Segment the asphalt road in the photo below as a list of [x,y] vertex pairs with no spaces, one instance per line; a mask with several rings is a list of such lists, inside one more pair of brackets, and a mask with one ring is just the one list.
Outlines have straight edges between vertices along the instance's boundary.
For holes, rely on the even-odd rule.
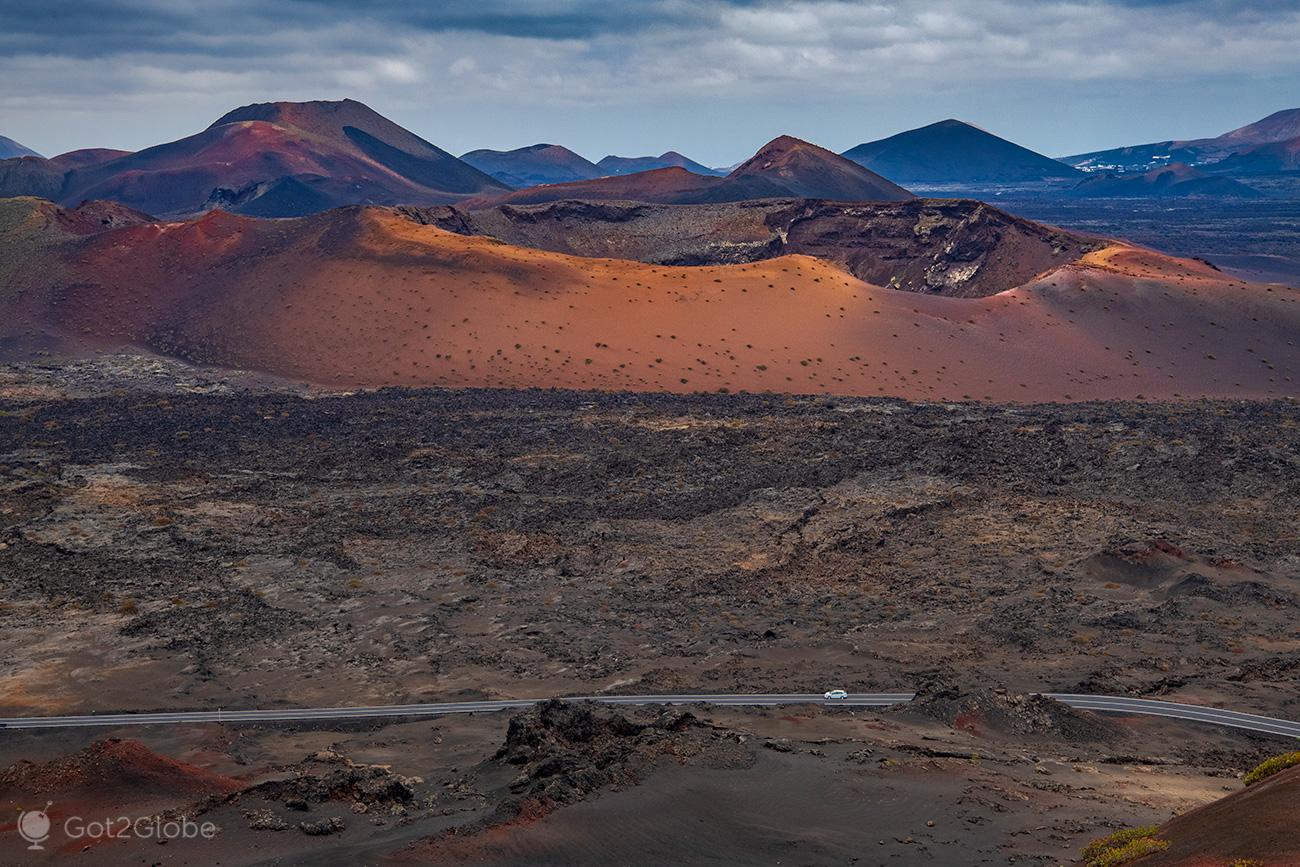
[[[209,722],[243,722],[299,720],[358,719],[381,717],[412,717],[522,709],[530,707],[546,699],[507,699],[470,702],[327,708],[99,714],[76,716],[0,718],[0,726],[8,728],[49,728],[95,726],[143,725]],[[883,707],[912,700],[913,693],[852,694],[846,699],[832,701],[824,698],[822,694],[682,695],[585,696],[569,698],[615,705],[662,705],[703,703],[725,706],[769,706],[810,703],[865,707]]]
[[1237,728],[1261,733],[1300,738],[1300,723],[1253,714],[1195,705],[1155,700],[1081,694],[1064,694],[1044,693],[1048,696],[1078,709],[1115,714],[1132,714],[1162,716],[1181,720]]
[[[391,717],[416,717],[526,709],[544,699],[507,699],[485,701],[355,707],[161,712],[157,713],[115,713],[69,716],[0,718],[0,727],[12,729],[62,728],[95,726],[160,725],[184,723],[343,720]],[[1237,728],[1270,735],[1300,738],[1300,723],[1246,713],[1194,705],[1127,697],[1045,693],[1049,697],[1079,709],[1111,714],[1152,715],[1193,722]],[[710,695],[706,694],[601,696],[567,697],[571,700],[586,700],[613,705],[643,705],[706,704],[718,706],[770,706],[800,704],[819,704],[828,706],[883,707],[912,701],[913,693],[854,693],[843,699],[827,699],[821,694]]]

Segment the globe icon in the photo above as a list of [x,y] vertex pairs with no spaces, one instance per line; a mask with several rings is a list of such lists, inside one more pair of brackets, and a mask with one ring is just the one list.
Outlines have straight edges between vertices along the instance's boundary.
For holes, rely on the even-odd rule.
[[32,844],[31,849],[41,849],[40,843],[47,839],[52,825],[48,816],[44,811],[35,810],[22,813],[19,818],[17,831],[26,841]]

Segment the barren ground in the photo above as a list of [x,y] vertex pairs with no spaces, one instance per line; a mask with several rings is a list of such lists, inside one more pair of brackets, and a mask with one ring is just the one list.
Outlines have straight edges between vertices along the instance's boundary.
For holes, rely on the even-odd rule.
[[[514,744],[543,743],[564,759],[560,790],[539,755],[511,752],[504,716],[315,729],[304,725],[4,735],[0,762],[65,760],[106,734],[141,738],[149,749],[235,783],[236,797],[199,808],[222,824],[222,863],[337,863],[338,853],[439,863],[634,863],[716,851],[719,859],[803,863],[1059,863],[1104,828],[1160,820],[1238,787],[1234,775],[1284,744],[1245,735],[1134,719],[1110,726],[1040,715],[1014,693],[1071,690],[1163,697],[1299,718],[1300,410],[1291,402],[1112,403],[1028,406],[908,403],[894,400],[393,389],[352,395],[309,393],[115,358],[106,370],[10,368],[1,404],[0,693],[4,715],[115,710],[350,704],[615,692],[956,690],[960,697],[905,711],[693,711],[709,724],[657,722],[658,710],[627,713],[642,729],[600,719],[594,739],[564,720]],[[0,776],[4,800],[196,810],[192,777],[167,765],[160,792],[101,792],[46,768]],[[77,863],[209,863],[210,849],[105,843]],[[409,799],[338,757],[306,757],[331,746],[355,764],[385,763],[412,790]],[[334,816],[346,826],[322,837],[298,829]]]

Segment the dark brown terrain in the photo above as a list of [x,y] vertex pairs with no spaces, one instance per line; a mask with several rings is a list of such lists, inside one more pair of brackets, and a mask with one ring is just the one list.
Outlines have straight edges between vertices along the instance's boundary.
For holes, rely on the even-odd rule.
[[769,200],[707,205],[671,206],[634,203],[566,201],[534,206],[507,205],[487,210],[466,211],[452,206],[411,212],[412,216],[453,232],[491,236],[514,245],[587,257],[622,258],[663,265],[718,265],[760,261],[790,254],[807,255],[835,263],[865,282],[907,291],[962,297],[985,297],[1023,284],[1040,274],[1079,259],[1106,242],[1022,220],[980,202],[932,199],[890,203],[842,203],[811,200]]
[[1100,719],[1022,695],[1033,690],[1080,690],[1216,704],[1297,718],[1300,635],[1296,628],[1300,415],[1290,402],[1006,406],[812,398],[394,390],[346,395],[255,387],[239,376],[117,356],[87,365],[7,368],[0,417],[6,507],[0,514],[0,648],[5,715],[131,709],[302,706],[645,691],[921,691],[907,710],[612,710],[554,705],[529,714],[337,725],[185,726],[167,729],[8,733],[0,743],[0,795],[8,808],[53,800],[55,821],[81,810],[180,813],[219,824],[217,843],[112,842],[50,850],[43,863],[295,863],[599,864],[683,861],[706,852],[724,863],[1068,863],[1088,839],[1126,825],[1157,823],[1240,788],[1237,776],[1287,742],[1148,719]]

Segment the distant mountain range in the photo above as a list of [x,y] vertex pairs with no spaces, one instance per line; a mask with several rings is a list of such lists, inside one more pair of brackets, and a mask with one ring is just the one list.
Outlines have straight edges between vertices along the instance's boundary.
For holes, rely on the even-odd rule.
[[483,149],[471,151],[461,155],[460,159],[513,188],[585,180],[599,177],[605,174],[598,166],[565,147],[553,144],[537,144],[509,151]]
[[728,202],[764,198],[811,198],[848,201],[898,201],[914,198],[910,192],[871,171],[828,150],[787,135],[774,139],[725,177],[698,175],[679,166],[569,183],[535,187],[501,195],[475,198],[466,202],[467,207],[488,207],[504,204],[535,204],[567,200],[634,201],[662,204],[692,204]]
[[568,148],[553,144],[537,144],[509,151],[482,149],[464,153],[461,159],[514,188],[525,188],[541,185],[566,183],[631,174],[665,168],[681,168],[698,175],[721,176],[728,174],[705,166],[674,151],[668,151],[658,156],[632,157],[607,156],[594,164]]
[[1061,158],[1064,162],[1086,171],[1143,171],[1174,163],[1182,163],[1210,172],[1230,174],[1261,174],[1300,169],[1300,108],[1275,112],[1261,120],[1215,137],[1189,140],[1174,140],[1095,151]]
[[1028,149],[959,120],[950,119],[859,145],[844,152],[843,156],[877,173],[903,184],[986,183],[1007,183],[1078,177],[1083,175],[1078,169]]
[[114,152],[76,152],[76,158],[35,162],[23,167],[0,162],[0,195],[39,195],[72,205],[88,199],[108,199],[154,215],[189,214],[215,207],[261,216],[285,216],[309,213],[344,204],[440,204],[509,187],[390,121],[359,102],[344,100],[335,102],[268,103],[245,106],[223,116],[204,131],[180,140],[108,159]]
[[7,159],[26,156],[31,156],[36,157],[40,156],[37,152],[7,137],[0,135],[0,159]]
[[596,164],[604,175],[623,175],[663,168],[678,167],[699,175],[724,176],[730,172],[707,167],[674,151],[668,151],[658,156],[624,157],[610,155],[603,158]]
[[[218,208],[251,216],[295,217],[349,204],[435,205],[464,202],[475,207],[552,202],[565,199],[624,200],[663,204],[700,204],[764,198],[815,198],[844,201],[894,201],[912,196],[905,187],[1049,183],[1068,196],[1255,196],[1258,191],[1224,177],[1300,170],[1300,109],[1284,111],[1215,138],[1134,146],[1055,160],[959,120],[950,119],[856,146],[841,155],[784,135],[729,171],[709,168],[674,151],[643,157],[606,156],[596,164],[560,144],[540,144],[509,151],[473,150],[458,158],[354,100],[338,101],[260,103],[237,108],[194,135],[132,153],[107,149],[85,149],[46,159],[0,136],[0,169],[0,196],[33,195],[69,205],[100,198],[157,216],[186,216]],[[1096,174],[1141,174],[1120,180]]]

